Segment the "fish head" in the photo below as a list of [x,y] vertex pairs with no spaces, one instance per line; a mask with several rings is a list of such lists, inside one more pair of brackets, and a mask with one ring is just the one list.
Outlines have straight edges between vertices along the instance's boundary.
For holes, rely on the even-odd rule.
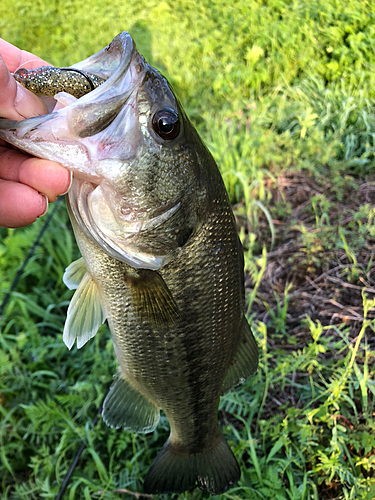
[[68,196],[70,214],[84,233],[98,244],[106,253],[135,267],[157,270],[173,258],[192,233],[198,217],[197,200],[204,203],[206,192],[200,181],[202,170],[198,152],[208,155],[205,148],[181,107],[166,79],[140,55],[131,36],[124,31],[98,53],[70,67],[102,77],[106,81],[91,92],[78,99],[62,92],[54,96],[58,104],[53,113],[17,122],[0,119],[0,137],[31,154],[61,163],[73,172],[73,184]]

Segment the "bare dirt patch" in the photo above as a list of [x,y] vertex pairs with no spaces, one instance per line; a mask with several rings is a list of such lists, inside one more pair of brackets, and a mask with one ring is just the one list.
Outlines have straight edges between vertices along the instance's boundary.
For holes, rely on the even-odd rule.
[[[271,185],[272,199],[268,207],[273,216],[281,202],[284,208],[282,218],[274,218],[276,233],[276,243],[267,256],[267,266],[252,309],[258,320],[268,324],[270,333],[269,339],[273,347],[288,348],[278,334],[275,339],[271,332],[276,332],[270,315],[283,304],[284,292],[289,285],[286,327],[289,334],[294,334],[303,344],[309,332],[303,321],[308,316],[315,322],[320,321],[322,325],[340,325],[344,323],[351,328],[350,338],[355,339],[363,323],[363,291],[370,298],[375,297],[375,240],[372,233],[364,228],[365,220],[358,215],[365,205],[368,212],[375,207],[375,180],[363,179],[354,186],[345,187],[339,196],[331,190],[331,186],[323,177],[319,183],[304,172],[291,172],[279,177],[276,185]],[[258,224],[259,241],[263,243],[265,237],[269,232],[265,218]],[[248,275],[245,281],[245,288],[251,292],[253,285]],[[354,250],[350,253],[340,238],[340,228],[348,248]],[[368,348],[375,349],[375,338],[368,338],[372,345]],[[371,311],[367,318],[374,318],[375,312]],[[312,206],[318,207],[314,212]]]

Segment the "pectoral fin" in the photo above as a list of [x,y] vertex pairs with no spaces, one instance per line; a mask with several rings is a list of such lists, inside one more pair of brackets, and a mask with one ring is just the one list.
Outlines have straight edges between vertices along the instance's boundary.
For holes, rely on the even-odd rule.
[[153,325],[160,327],[167,326],[171,326],[176,323],[180,315],[177,305],[168,287],[160,275],[156,271],[142,270],[137,270],[134,275],[126,274],[124,279],[130,284],[134,307],[141,322],[146,321]]
[[99,328],[105,319],[100,302],[98,289],[96,283],[88,272],[86,272],[79,284],[77,289],[69,305],[63,335],[63,341],[70,350],[77,339],[77,348],[81,347],[90,339],[95,336]]
[[81,258],[71,263],[66,269],[63,276],[63,281],[66,286],[71,290],[73,289],[77,289],[79,285],[87,271],[86,266],[82,257]]
[[256,342],[245,317],[243,317],[241,327],[241,339],[233,363],[229,369],[222,386],[222,394],[223,394],[232,388],[244,382],[248,378],[256,372],[258,364],[258,350]]
[[102,416],[104,421],[108,426],[116,428],[121,428],[134,432],[144,432],[142,433],[152,432],[156,427],[159,421],[160,415],[160,410],[126,379],[123,373],[119,369],[118,374],[109,391],[103,404]]

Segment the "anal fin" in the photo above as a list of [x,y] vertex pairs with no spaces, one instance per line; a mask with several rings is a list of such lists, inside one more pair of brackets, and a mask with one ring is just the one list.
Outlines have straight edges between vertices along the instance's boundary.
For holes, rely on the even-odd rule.
[[244,382],[248,378],[256,372],[258,365],[258,350],[256,342],[245,317],[243,317],[241,325],[241,339],[233,362],[228,371],[223,383],[221,393],[223,394],[232,388]]
[[111,387],[103,404],[102,416],[105,423],[112,428],[121,428],[134,432],[142,433],[152,432],[156,427],[160,418],[160,409],[157,407],[134,387],[125,377],[123,373],[119,370],[116,378]]

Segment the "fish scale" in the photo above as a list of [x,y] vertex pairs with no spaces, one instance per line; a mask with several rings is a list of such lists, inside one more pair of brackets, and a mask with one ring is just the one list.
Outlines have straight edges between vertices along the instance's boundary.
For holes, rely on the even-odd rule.
[[[165,341],[166,330],[148,329],[146,324],[140,325],[131,303],[125,304],[131,292],[123,276],[127,271],[126,264],[114,260],[103,253],[99,257],[97,247],[90,242],[75,228],[78,243],[82,251],[89,272],[97,283],[104,303],[109,304],[107,310],[111,332],[118,351],[124,354],[118,359],[125,373],[165,412],[174,433],[180,436],[180,440],[186,443],[193,436],[198,436],[198,442],[204,443],[201,430],[204,422],[210,428],[216,419],[217,400],[225,373],[223,365],[228,367],[234,357],[240,335],[239,324],[243,309],[243,305],[240,290],[241,273],[240,262],[228,258],[233,251],[237,254],[237,236],[233,228],[233,219],[229,209],[214,214],[200,230],[200,234],[180,252],[178,259],[159,272],[181,310],[181,319],[172,332],[178,340],[170,353]],[[222,221],[221,230],[224,235],[224,242],[233,243],[223,252],[202,252],[201,247],[212,249],[218,240],[217,221]],[[199,416],[191,429],[190,420],[183,415],[199,402]],[[204,307],[196,308],[202,294],[201,282],[206,282],[213,293],[204,294],[205,302]],[[219,372],[221,377],[211,377],[201,382],[195,373],[202,374]],[[164,358],[173,359],[176,370],[166,367]],[[187,391],[192,385],[193,389],[191,396]],[[176,422],[173,416],[177,411],[178,417]],[[153,378],[148,378],[151,370]],[[104,278],[111,275],[110,280]],[[188,380],[193,379],[194,385]],[[211,397],[216,393],[216,399]]]
[[[223,493],[240,479],[240,468],[219,427],[217,417],[220,395],[243,381],[256,371],[258,359],[256,344],[244,314],[244,261],[235,221],[223,182],[214,160],[185,114],[165,78],[140,56],[130,35],[124,32],[116,37],[107,48],[71,67],[89,75],[94,74],[104,80],[94,90],[77,99],[56,96],[61,108],[51,114],[18,122],[0,119],[0,137],[32,154],[60,162],[73,172],[73,182],[67,197],[67,206],[82,258],[68,267],[63,278],[68,287],[76,290],[68,309],[62,338],[70,350],[76,341],[78,349],[93,337],[104,320],[108,320],[119,369],[103,405],[102,416],[107,425],[136,432],[150,432],[155,429],[163,409],[170,425],[170,436],[150,467],[144,482],[145,493],[179,493],[198,487],[212,494]],[[65,91],[65,80],[61,79],[61,91]],[[43,87],[36,92],[43,95]]]

